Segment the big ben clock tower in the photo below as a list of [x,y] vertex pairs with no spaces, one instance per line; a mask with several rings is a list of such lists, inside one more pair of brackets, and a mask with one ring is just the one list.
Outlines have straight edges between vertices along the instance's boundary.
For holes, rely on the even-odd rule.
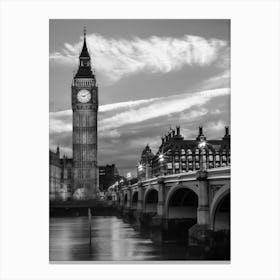
[[72,99],[73,121],[73,182],[74,192],[81,187],[84,191],[86,199],[95,199],[97,192],[97,178],[98,174],[97,163],[97,122],[98,100],[98,88],[96,84],[95,76],[91,68],[91,59],[87,48],[86,39],[86,32],[84,29],[84,40],[81,53],[79,57],[79,67],[77,72],[73,79],[72,86]]

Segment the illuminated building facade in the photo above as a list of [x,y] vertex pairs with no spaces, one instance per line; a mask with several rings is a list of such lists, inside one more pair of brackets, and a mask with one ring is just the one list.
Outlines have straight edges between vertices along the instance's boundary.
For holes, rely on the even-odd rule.
[[[199,127],[199,133],[195,140],[185,140],[180,133],[180,127],[178,126],[175,130],[171,129],[168,134],[162,137],[162,142],[157,153],[152,160],[152,176],[158,176],[193,171],[201,169],[201,164],[203,163],[206,169],[221,167],[230,165],[230,139],[229,128],[225,126],[225,134],[221,140],[207,140],[203,133],[203,127]],[[202,141],[206,144],[201,149],[199,145]]]

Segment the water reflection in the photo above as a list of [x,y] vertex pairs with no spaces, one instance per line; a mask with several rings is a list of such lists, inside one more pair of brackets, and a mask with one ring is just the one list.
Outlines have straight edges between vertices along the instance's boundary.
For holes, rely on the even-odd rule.
[[50,218],[50,261],[138,261],[184,259],[186,258],[186,250],[185,246],[173,245],[157,246],[148,238],[146,238],[132,228],[132,227],[116,217],[107,217],[100,216],[96,217],[92,217],[92,243],[90,247],[89,242],[89,229],[87,217]]

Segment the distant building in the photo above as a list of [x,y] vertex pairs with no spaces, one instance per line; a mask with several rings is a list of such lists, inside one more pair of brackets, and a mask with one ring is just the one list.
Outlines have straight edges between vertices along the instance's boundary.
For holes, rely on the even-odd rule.
[[55,200],[61,188],[61,175],[60,156],[60,152],[58,147],[56,152],[50,151],[49,152],[49,196],[50,200]]
[[[75,190],[74,186],[73,177],[73,158],[68,158],[64,155],[61,159],[60,150],[58,146],[56,152],[49,150],[49,196],[50,200],[60,200],[64,201],[70,199],[86,199],[86,194],[83,189],[79,189]],[[119,175],[117,168],[114,163],[113,165],[99,166],[99,177],[98,179],[100,195],[104,194],[104,192],[118,180],[121,178]]]
[[73,187],[73,175],[72,170],[73,162],[72,158],[66,158],[68,157],[64,155],[62,159],[60,159],[61,167],[61,175],[63,190],[65,190],[62,198],[63,200],[67,200],[68,198],[72,197]]
[[58,146],[56,152],[49,150],[49,194],[50,200],[67,200],[72,194],[72,188],[71,190],[72,182],[72,159],[68,159],[65,155],[61,160],[60,155],[60,151]]
[[114,182],[118,180],[119,176],[119,174],[115,164],[108,165],[108,164],[104,166],[99,166],[99,190],[102,191],[106,191]]
[[[225,126],[225,134],[223,138],[219,140],[207,140],[206,136],[203,133],[203,127],[199,127],[199,132],[196,138],[197,139],[189,140],[184,139],[180,133],[180,126],[176,127],[176,131],[172,129],[162,138],[162,142],[156,154],[152,158],[147,161],[151,166],[151,171],[152,177],[163,175],[180,173],[185,172],[199,170],[202,163],[206,169],[221,167],[230,165],[230,139],[229,128]],[[146,147],[142,154],[140,162],[142,162],[142,157],[147,151],[150,156],[153,153]],[[139,166],[138,168],[139,179],[143,178],[143,174],[139,172]],[[204,146],[198,146],[202,141]]]
[[140,179],[147,179],[151,177],[152,175],[152,159],[154,158],[154,154],[152,153],[151,149],[148,144],[142,152],[141,158],[138,164],[137,169],[137,178]]

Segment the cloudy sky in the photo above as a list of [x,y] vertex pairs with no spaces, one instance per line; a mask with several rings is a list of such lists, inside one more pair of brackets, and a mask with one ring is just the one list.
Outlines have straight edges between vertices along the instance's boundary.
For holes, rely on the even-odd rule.
[[87,26],[87,41],[99,88],[98,139],[98,155],[99,165],[115,163],[121,174],[135,170],[142,151],[148,143],[155,153],[161,142],[161,136],[168,132],[170,126],[180,125],[182,135],[187,139],[194,139],[197,135],[199,125],[203,125],[205,134],[208,139],[220,139],[224,134],[224,125],[230,125],[230,20],[50,20],[50,45],[49,50],[50,72],[50,148],[54,149],[59,144],[63,153],[72,156],[72,134],[71,83],[74,73],[78,67],[78,57],[82,46],[83,26]]

